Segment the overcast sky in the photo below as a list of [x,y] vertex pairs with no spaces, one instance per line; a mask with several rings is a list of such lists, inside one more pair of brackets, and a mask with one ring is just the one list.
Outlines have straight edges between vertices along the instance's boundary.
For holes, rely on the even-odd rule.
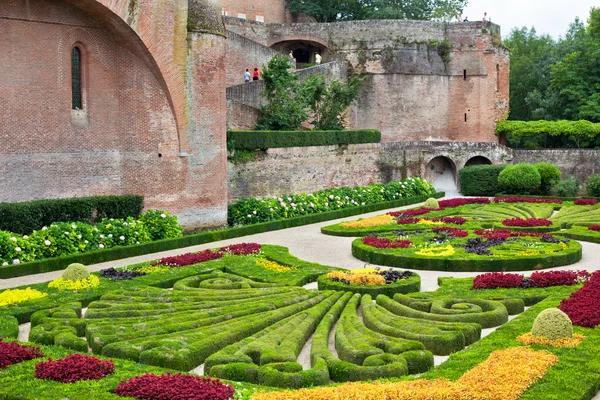
[[589,16],[589,11],[592,6],[600,7],[600,0],[482,0],[470,0],[464,14],[471,21],[481,20],[485,11],[493,22],[500,25],[502,29],[502,36],[506,37],[513,28],[529,27],[534,26],[538,33],[548,33],[556,39],[560,36],[564,36],[569,24],[578,16],[586,23]]

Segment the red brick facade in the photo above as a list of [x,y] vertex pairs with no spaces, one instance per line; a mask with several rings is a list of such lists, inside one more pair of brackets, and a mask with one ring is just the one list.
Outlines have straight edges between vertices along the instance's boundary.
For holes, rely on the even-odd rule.
[[236,18],[242,18],[251,21],[270,23],[286,23],[286,11],[285,2],[281,0],[220,0],[223,15],[225,15]]

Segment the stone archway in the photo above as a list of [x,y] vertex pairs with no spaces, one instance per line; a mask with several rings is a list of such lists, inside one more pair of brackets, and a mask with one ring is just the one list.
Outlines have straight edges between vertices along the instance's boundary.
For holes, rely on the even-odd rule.
[[480,165],[490,165],[493,163],[487,157],[481,156],[476,156],[471,158],[466,162],[465,167]]
[[438,191],[453,192],[457,192],[457,171],[456,164],[450,158],[443,156],[437,156],[430,160],[427,165],[425,174],[426,178]]
[[322,43],[309,40],[303,40],[300,39],[296,40],[287,40],[278,42],[270,46],[273,49],[287,55],[291,51],[297,63],[297,68],[302,68],[307,65],[314,64],[316,61],[316,54],[319,53],[323,58],[321,63],[326,63],[327,51],[327,47]]

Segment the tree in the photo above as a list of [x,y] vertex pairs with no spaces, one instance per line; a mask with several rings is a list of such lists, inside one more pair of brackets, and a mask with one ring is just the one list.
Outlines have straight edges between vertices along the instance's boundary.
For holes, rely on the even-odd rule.
[[291,12],[301,12],[312,16],[319,22],[331,22],[349,20],[380,19],[411,19],[415,20],[448,19],[453,19],[457,14],[462,12],[469,0],[290,0],[288,7]]
[[303,95],[314,119],[310,122],[316,130],[343,130],[345,125],[347,108],[355,101],[358,96],[359,91],[364,78],[352,77],[345,83],[335,80],[328,84],[324,75],[313,75],[306,79],[303,86]]
[[256,125],[256,129],[261,130],[295,130],[299,128],[304,121],[308,119],[309,115],[304,102],[297,94],[300,88],[298,80],[298,75],[290,72],[289,56],[275,55],[263,69],[262,76],[264,83],[264,89],[261,95],[267,100],[268,104],[260,107],[261,115]]

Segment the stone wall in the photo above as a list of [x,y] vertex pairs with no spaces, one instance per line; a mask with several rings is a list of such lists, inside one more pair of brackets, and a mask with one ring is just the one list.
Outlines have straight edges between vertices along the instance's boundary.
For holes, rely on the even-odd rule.
[[513,156],[512,163],[518,163],[525,162],[530,163],[547,162],[551,162],[557,165],[563,173],[563,177],[569,174],[574,176],[582,184],[589,176],[600,173],[600,150],[586,149],[559,149],[537,150],[524,150],[516,149],[512,151]]
[[244,73],[247,68],[252,73],[254,68],[259,68],[259,70],[273,58],[278,52],[234,32],[230,31],[227,34],[227,47],[225,64],[227,83],[227,87],[244,84]]

